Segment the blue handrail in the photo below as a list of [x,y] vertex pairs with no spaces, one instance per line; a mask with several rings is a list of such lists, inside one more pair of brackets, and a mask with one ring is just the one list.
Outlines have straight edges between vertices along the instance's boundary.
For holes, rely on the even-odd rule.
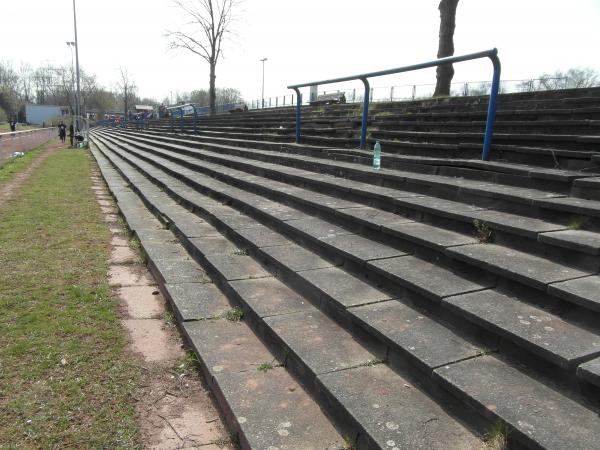
[[[181,131],[184,132],[184,108],[189,107],[193,108],[193,131],[195,135],[197,132],[198,113],[198,109],[195,104],[189,103],[190,104],[179,105],[171,107],[165,108],[170,111],[175,110],[179,110],[180,116],[180,121]],[[175,130],[174,129],[174,117],[171,111],[170,118],[170,123],[171,131]]]
[[412,71],[448,64],[483,58],[489,58],[492,62],[494,70],[488,108],[482,155],[482,160],[489,160],[496,109],[497,97],[499,88],[501,67],[497,49],[493,49],[459,56],[446,57],[423,63],[374,72],[325,80],[286,86],[295,91],[297,96],[296,109],[296,143],[300,143],[301,135],[301,114],[302,96],[298,88],[325,84],[329,84],[355,80],[359,80],[363,82],[365,90],[363,105],[360,145],[362,149],[366,148],[366,140],[368,121],[368,114],[370,87],[368,78]]

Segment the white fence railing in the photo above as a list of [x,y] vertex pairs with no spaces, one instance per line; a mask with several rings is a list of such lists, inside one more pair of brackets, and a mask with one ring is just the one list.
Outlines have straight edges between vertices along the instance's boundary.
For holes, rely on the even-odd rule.
[[0,166],[2,166],[8,159],[12,157],[15,152],[26,152],[35,148],[48,141],[59,134],[55,127],[50,128],[43,128],[12,132],[0,133]]

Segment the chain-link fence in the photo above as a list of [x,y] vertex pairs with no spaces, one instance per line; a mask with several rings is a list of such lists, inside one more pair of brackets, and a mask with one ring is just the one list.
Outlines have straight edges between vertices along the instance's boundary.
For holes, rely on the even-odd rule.
[[[435,90],[435,84],[409,84],[405,85],[383,86],[375,86],[370,89],[370,102],[413,100],[431,98]],[[567,78],[547,78],[543,79],[501,80],[498,93],[511,93],[541,91],[553,89],[565,89],[569,87]],[[465,96],[481,96],[490,95],[491,81],[452,82],[450,96],[454,97]],[[308,89],[304,89],[302,93],[302,104],[307,104],[319,95],[338,93],[344,93],[347,103],[358,103],[363,101],[364,95],[364,88],[343,88],[319,91],[311,97]],[[250,109],[272,108],[286,106],[295,106],[296,99],[294,95],[289,94],[284,96],[268,97],[262,99],[252,100],[247,103]]]
[[51,128],[43,128],[12,132],[0,133],[0,167],[9,159],[19,154],[18,152],[24,153],[37,147],[47,142],[58,134],[57,128],[53,127]]

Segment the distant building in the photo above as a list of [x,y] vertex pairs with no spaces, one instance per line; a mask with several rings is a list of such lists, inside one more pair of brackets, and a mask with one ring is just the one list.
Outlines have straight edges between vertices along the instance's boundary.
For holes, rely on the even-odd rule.
[[70,111],[69,107],[51,105],[47,105],[25,104],[25,119],[27,123],[38,125],[45,123],[49,123],[52,119],[59,117],[65,117],[65,121],[70,115]]

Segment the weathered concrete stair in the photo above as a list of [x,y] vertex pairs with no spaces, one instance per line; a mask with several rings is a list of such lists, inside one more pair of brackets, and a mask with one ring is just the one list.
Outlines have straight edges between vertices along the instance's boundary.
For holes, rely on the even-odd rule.
[[[349,276],[348,272],[331,267],[321,267],[317,269],[307,271],[303,276],[301,271],[295,271],[288,266],[286,262],[286,255],[290,251],[286,249],[282,254],[277,254],[277,250],[281,246],[268,246],[269,242],[273,243],[273,240],[280,243],[285,242],[286,236],[278,234],[271,230],[256,227],[243,228],[236,232],[232,227],[230,230],[238,239],[242,239],[245,244],[250,247],[255,254],[276,265],[282,273],[282,278],[289,280],[291,284],[304,286],[305,292],[315,288],[316,296],[321,301],[328,300],[323,304],[322,308],[335,317],[342,323],[349,321],[352,327],[359,325],[360,333],[367,333],[370,339],[389,344],[400,340],[400,344],[396,343],[397,348],[395,352],[403,357],[394,356],[401,360],[408,360],[420,370],[426,372],[433,373],[439,370],[440,365],[444,363],[443,359],[437,359],[434,356],[430,362],[423,356],[424,354],[419,355],[419,351],[410,350],[410,337],[410,333],[416,333],[416,338],[424,339],[424,336],[435,335],[433,332],[426,332],[428,326],[434,325],[424,325],[421,331],[410,331],[403,336],[401,331],[399,338],[394,339],[394,327],[387,321],[381,321],[381,317],[387,314],[398,314],[400,319],[407,317],[410,318],[405,320],[414,320],[414,314],[420,313],[410,313],[411,309],[401,308],[398,312],[396,310],[401,303],[397,300],[394,300],[394,294],[381,297],[376,296],[370,301],[378,301],[373,305],[367,305],[358,307],[352,302],[351,297],[348,305],[341,302],[336,303],[336,298],[340,295],[343,297],[349,293],[343,293],[336,292],[335,287],[339,284],[343,285],[344,276]],[[396,260],[400,263],[405,262],[410,262],[409,267],[414,264],[418,267],[419,263],[428,265],[433,271],[438,270],[438,275],[448,276],[452,276],[452,272],[450,272],[446,269],[442,269],[425,261],[409,256],[404,255],[401,250],[395,250],[381,246],[377,246],[374,242],[338,228],[331,228],[333,225],[326,222],[319,226],[316,219],[310,219],[310,221],[301,218],[302,211],[294,210],[288,207],[274,204],[276,202],[268,201],[263,198],[262,212],[274,219],[273,213],[287,219],[283,222],[297,222],[292,228],[296,234],[303,234],[303,239],[307,241],[311,239],[315,242],[318,240],[324,241],[327,248],[327,252],[335,252],[336,257],[341,258],[341,261],[345,261],[347,266],[350,262],[357,264],[360,258],[352,249],[348,250],[339,245],[342,241],[353,240],[359,243],[356,249],[366,248],[368,254],[363,254],[363,260],[369,266],[377,262],[369,262],[369,258],[376,257],[376,258],[387,257],[381,262]],[[176,190],[169,186],[176,181],[172,179],[167,183],[164,181],[169,177],[159,172],[154,172],[157,165],[151,166],[142,160],[134,156],[132,150],[123,154],[119,148],[119,151],[127,161],[135,165],[157,182],[163,186],[169,193],[180,201],[190,206],[194,205],[193,200],[194,195],[186,188],[180,188],[184,190]],[[211,194],[219,198],[219,195],[223,195],[231,201],[233,205],[237,205],[243,200],[247,201],[244,204],[246,208],[251,208],[252,205],[258,205],[261,200],[257,196],[246,193],[244,198],[244,192],[230,188],[228,189],[212,180],[206,179],[203,185],[210,186]],[[440,294],[436,294],[442,303],[446,303],[446,298],[452,300],[444,308],[451,310],[454,308],[464,308],[465,306],[460,306],[461,296],[476,295],[474,294],[467,294],[461,295],[465,290],[460,290],[456,293],[450,291]],[[564,365],[569,365],[569,357],[574,364],[578,361],[578,357],[574,356],[577,351],[564,358],[571,350],[561,349],[562,355],[558,356],[550,351],[547,356],[550,360],[554,359],[553,364]],[[512,333],[513,339],[518,341],[519,333],[521,333],[521,339],[529,333],[531,329],[517,330],[515,326],[510,330],[511,323],[504,326],[509,329],[509,333]],[[558,318],[547,315],[544,311],[536,310],[537,316],[530,309],[522,312],[531,316],[541,317],[541,320],[555,320]],[[403,282],[413,286],[412,289],[419,294],[419,287],[422,288],[423,281],[405,280],[403,277]],[[329,281],[333,276],[334,280],[337,273],[343,278],[338,279],[343,283],[333,283],[333,291],[331,291],[332,287],[323,286],[324,282]],[[174,165],[171,169],[171,174],[182,174],[187,172],[186,168],[179,166],[176,171]],[[330,230],[334,230],[333,236],[326,238],[322,236],[318,236],[319,227],[328,234]],[[421,319],[417,315],[417,320],[422,320],[428,317],[431,311],[427,311],[427,314],[421,313]],[[468,304],[464,314],[473,314],[480,319],[478,315],[469,310],[470,305]],[[423,323],[432,324],[437,324],[434,313],[434,319],[429,319]],[[108,139],[106,141],[113,148],[117,148],[116,142]],[[167,160],[159,165],[163,168],[168,168],[170,163]],[[558,319],[559,328],[564,322],[567,327],[567,335],[569,332],[569,324]],[[368,269],[373,273],[377,273],[377,271],[382,269],[375,266]],[[392,276],[393,272],[385,271],[390,281],[395,281]],[[192,179],[197,179],[198,174],[194,175],[190,172],[190,177],[188,182],[192,183]],[[227,227],[227,220],[219,220],[220,226]],[[526,375],[519,372],[524,380],[534,381]],[[317,236],[308,237],[316,228]],[[393,367],[402,366],[402,364],[390,362]],[[348,317],[348,311],[353,309],[357,310]],[[294,252],[301,252],[303,249],[294,247]],[[503,319],[500,312],[499,315],[495,320],[501,321]],[[440,329],[438,324],[431,329],[433,330]],[[240,197],[237,198],[233,195],[238,191]],[[402,339],[409,339],[402,346]],[[492,298],[490,301],[493,303],[499,299]],[[510,424],[513,426],[517,425],[513,420]],[[485,325],[489,328],[490,322],[488,321]],[[302,221],[309,223],[305,227]],[[529,336],[524,339],[536,339]],[[260,209],[255,211],[255,214],[259,214]],[[153,163],[158,164],[155,157]],[[522,440],[528,440],[523,436],[521,436]],[[307,280],[307,274],[312,275]],[[466,399],[473,400],[467,395]],[[524,430],[517,431],[518,435]],[[308,257],[309,260],[317,256]],[[466,348],[473,348],[472,344]],[[496,357],[489,360],[496,361]],[[126,144],[120,144],[125,148]],[[439,272],[439,270],[445,270],[445,272]],[[577,341],[580,337],[574,337]],[[456,364],[463,364],[455,362],[452,366]],[[457,391],[451,389],[451,391],[456,393]],[[286,271],[285,267],[288,267],[286,276]],[[137,150],[141,156],[141,151]],[[113,158],[118,158],[115,154]],[[295,277],[290,274],[295,273]],[[476,288],[481,289],[486,286]],[[360,317],[362,313],[365,317]],[[480,354],[480,350],[475,355]],[[502,414],[498,416],[504,418]],[[146,157],[148,160],[153,158]],[[493,291],[483,291],[486,292],[495,292]],[[429,296],[433,295],[430,291]],[[445,348],[441,345],[440,349]],[[197,188],[198,186],[190,184]],[[275,255],[269,254],[275,252]]]
[[[163,194],[140,176],[131,175],[126,182],[99,151],[92,149],[105,180],[131,230],[139,240],[153,272],[159,281],[159,286],[170,302],[180,321],[180,325],[201,361],[206,380],[215,394],[231,429],[237,432],[242,448],[264,448],[268,447],[314,449],[340,449],[345,443],[316,404],[284,368],[278,366],[276,358],[256,336],[244,322],[236,323],[226,320],[223,315],[232,309],[226,297],[209,279],[205,271],[188,256],[171,232],[163,229],[160,223],[128,186],[128,182],[144,186],[144,193],[159,201]],[[266,362],[276,366],[267,373],[256,369]],[[196,217],[193,224],[203,231],[209,226]],[[169,209],[176,214],[176,206]]]
[[[235,254],[235,246],[204,221],[197,227],[198,218],[139,178],[136,172],[108,150],[103,149],[123,175],[160,216],[168,219],[185,244],[194,246],[194,256],[202,262],[218,285],[245,308],[251,322],[262,329],[262,336],[269,340],[282,359],[327,407],[353,442],[360,448],[385,448],[391,440],[400,448],[478,448],[480,441],[410,382],[377,361],[378,357],[360,345],[310,303],[266,272],[248,256]],[[227,325],[205,322],[210,312],[196,302],[205,298],[204,286],[192,288],[188,284],[165,287],[181,320],[205,319],[201,321],[185,322],[183,326],[200,355],[209,354],[204,358],[208,379],[219,379],[222,372],[235,368],[245,373],[251,371],[244,351],[254,356],[255,350],[247,346],[229,351],[233,342],[246,343],[251,337],[232,338]],[[231,219],[243,217],[233,210],[204,197],[202,206]],[[253,383],[240,376],[226,378],[224,390],[236,391]],[[291,422],[296,427],[307,423],[308,433],[320,419],[307,409],[304,422]],[[318,445],[291,441],[287,448],[322,448]],[[229,359],[218,364],[211,359],[225,350]],[[411,404],[412,416],[407,418],[398,404]],[[265,435],[260,446],[253,442],[252,448],[265,448],[272,444]],[[309,265],[331,267],[326,262],[314,257]],[[290,426],[282,428],[273,423],[273,431],[291,432]],[[255,395],[267,394],[267,387],[256,389],[252,386]],[[238,423],[242,418],[251,421],[243,412],[235,411]],[[367,388],[359,381],[367,376],[372,388]],[[369,400],[369,407],[360,403],[366,396]],[[198,311],[202,307],[203,312],[190,315],[190,309]],[[260,414],[259,408],[252,408],[252,415]],[[266,355],[260,354],[252,359],[259,360]],[[318,442],[319,436],[314,436],[312,442]]]
[[[503,241],[503,233],[515,234],[521,237],[528,237],[536,241],[541,254],[571,252],[594,256],[598,254],[598,242],[596,234],[582,230],[567,230],[568,223],[559,224],[502,211],[489,211],[487,206],[487,197],[481,206],[476,207],[469,202],[460,202],[448,201],[415,192],[400,191],[366,183],[342,180],[333,176],[288,170],[277,164],[263,162],[275,160],[290,164],[301,158],[289,158],[266,151],[243,149],[233,149],[221,146],[217,149],[209,145],[207,151],[198,151],[188,148],[184,144],[196,146],[207,145],[184,139],[161,137],[153,137],[152,145],[156,146],[239,169],[271,178],[288,180],[301,183],[320,192],[331,192],[338,196],[347,197],[351,193],[353,200],[368,204],[374,204],[388,210],[392,208],[405,215],[425,214],[438,217],[433,219],[433,224],[441,216],[446,219],[453,219],[454,224],[443,223],[446,227],[454,225],[457,230],[471,232],[474,219],[484,222],[498,233],[497,239]],[[536,196],[543,198],[550,196],[560,196],[564,194],[514,188],[516,195]],[[597,259],[584,258],[579,262],[583,265],[589,263],[592,270],[597,269]],[[439,180],[446,181],[445,190],[451,184],[450,177],[444,174]],[[562,252],[545,248],[548,243],[561,248]],[[517,244],[513,236],[507,236],[508,246],[511,242]],[[222,156],[224,152],[233,155],[243,155],[243,157]],[[368,171],[363,171],[356,177],[365,177]],[[483,186],[491,186],[493,180],[487,180]],[[521,243],[528,249],[532,247],[531,243]],[[136,135],[128,135],[129,138],[135,141]],[[382,182],[372,176],[372,182]],[[260,160],[264,163],[253,162],[249,159]],[[303,163],[302,168],[312,169]],[[556,233],[548,234],[554,231],[562,231]],[[464,193],[459,191],[459,197]],[[565,177],[569,177],[568,171]]]
[[[392,217],[392,221],[385,224],[385,218],[383,226],[392,227],[398,234],[398,228],[405,238],[407,233],[411,240],[443,252],[447,255],[455,255],[451,251],[452,246],[470,244],[476,241],[470,238],[446,232],[427,225],[415,223],[402,219],[397,223],[399,219]],[[514,259],[522,261],[521,265],[537,267],[537,273],[533,272],[530,276],[526,276],[521,280],[526,285],[530,285],[545,290],[547,282],[584,276],[587,273],[567,268],[556,263],[551,263],[539,258],[533,258],[526,254],[518,252],[511,252]],[[325,196],[321,195],[312,200],[326,206],[332,203],[343,209],[336,209],[336,214],[340,211],[355,211],[349,203],[339,205],[339,200],[333,198],[328,200]],[[514,280],[519,280],[521,275],[518,271],[502,270],[502,264],[498,265],[488,264],[488,268],[495,273],[506,276]],[[348,252],[342,248],[342,256],[354,261],[360,265],[365,265],[360,256],[352,258],[352,251]],[[502,247],[477,245],[476,249],[483,249],[505,251]],[[474,266],[480,266],[484,263],[486,258],[482,258],[474,261]],[[238,180],[244,176],[234,172],[231,177]],[[291,229],[292,233],[301,233],[305,230]],[[434,233],[434,239],[428,240],[426,235]],[[285,191],[286,186],[279,186],[279,191]],[[465,259],[460,253],[456,259],[460,260]],[[297,195],[302,189],[294,188]],[[258,180],[253,176],[253,183]],[[388,253],[387,257],[395,256]],[[306,200],[306,194],[301,199]],[[326,245],[333,246],[328,241]],[[218,173],[223,174],[220,168]],[[342,240],[349,241],[347,237]],[[550,271],[555,271],[553,276]],[[178,169],[173,173],[178,173]],[[364,256],[368,261],[368,256]]]

